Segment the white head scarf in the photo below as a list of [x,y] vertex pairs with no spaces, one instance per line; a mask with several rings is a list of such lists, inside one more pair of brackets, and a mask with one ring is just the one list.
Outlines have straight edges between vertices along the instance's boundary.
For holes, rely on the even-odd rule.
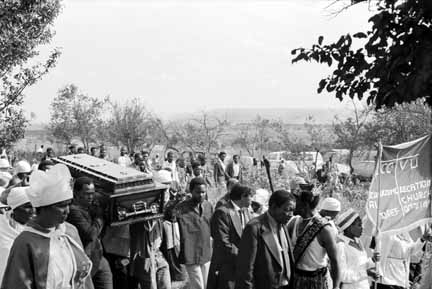
[[62,164],[57,164],[48,171],[46,172],[38,170],[31,174],[30,179],[30,186],[28,190],[28,196],[33,206],[36,207],[46,206],[72,199],[73,195],[71,184],[72,177],[71,176],[68,168]]
[[154,176],[155,181],[160,182],[158,183],[168,184],[166,183],[170,184],[172,181],[172,173],[166,170],[161,170],[157,172],[156,172]]
[[18,207],[27,203],[31,201],[28,197],[27,192],[28,187],[17,187],[11,189],[7,197],[7,203],[12,209],[13,210]]
[[329,211],[340,212],[341,210],[341,205],[340,201],[334,198],[330,197],[328,197],[323,200],[320,205],[320,209],[323,210]]
[[30,164],[25,160],[21,160],[16,164],[15,171],[16,174],[21,173],[30,173],[32,170]]

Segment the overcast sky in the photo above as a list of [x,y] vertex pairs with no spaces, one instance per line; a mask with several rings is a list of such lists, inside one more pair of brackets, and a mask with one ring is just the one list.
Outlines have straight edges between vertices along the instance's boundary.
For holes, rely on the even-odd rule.
[[110,95],[112,99],[121,101],[133,97],[141,97],[153,111],[163,116],[176,112],[191,112],[204,109],[238,107],[256,108],[289,107],[333,107],[343,106],[331,95],[316,95],[317,82],[330,71],[325,66],[308,63],[291,64],[291,49],[302,46],[310,46],[322,34],[329,41],[344,33],[365,30],[370,13],[366,4],[357,6],[335,17],[329,17],[330,11],[323,8],[331,1],[325,0],[280,0],[276,1],[226,0],[180,0],[176,1],[160,0],[123,0],[113,1],[91,0],[65,0],[63,10],[55,24],[56,35],[51,44],[62,48],[62,54],[56,67],[37,84],[26,90],[25,110],[37,114],[37,121],[49,121],[49,104],[60,88],[69,83],[74,83],[84,92],[97,97]]

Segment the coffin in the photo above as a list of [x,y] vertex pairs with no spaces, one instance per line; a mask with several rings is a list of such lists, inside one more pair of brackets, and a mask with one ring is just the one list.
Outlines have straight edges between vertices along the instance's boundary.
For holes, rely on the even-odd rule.
[[107,214],[107,221],[112,226],[116,226],[140,222],[163,217],[164,196],[167,186],[160,184],[154,182],[151,176],[132,168],[126,168],[112,162],[85,154],[76,154],[74,155],[63,156],[52,159],[57,163],[61,163],[67,166],[74,178],[85,176],[89,177],[94,181],[96,192],[101,195]]

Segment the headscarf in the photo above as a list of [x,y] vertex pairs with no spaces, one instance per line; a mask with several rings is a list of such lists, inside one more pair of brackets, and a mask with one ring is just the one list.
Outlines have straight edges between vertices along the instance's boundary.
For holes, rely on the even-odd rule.
[[320,209],[323,210],[336,212],[340,212],[341,210],[341,205],[340,201],[334,198],[330,197],[324,199],[323,200],[320,205]]
[[27,194],[27,191],[28,187],[17,187],[11,189],[7,197],[7,203],[11,208],[13,210],[18,207],[25,204],[30,202],[30,200]]
[[342,232],[351,226],[358,217],[359,219],[359,214],[351,208],[346,211],[342,213],[337,217],[336,222],[335,222],[341,232]]
[[72,178],[68,168],[62,164],[57,164],[48,171],[46,172],[38,170],[32,173],[30,177],[30,186],[28,190],[28,196],[33,206],[38,207],[46,206],[72,199],[73,197],[73,193],[71,185]]

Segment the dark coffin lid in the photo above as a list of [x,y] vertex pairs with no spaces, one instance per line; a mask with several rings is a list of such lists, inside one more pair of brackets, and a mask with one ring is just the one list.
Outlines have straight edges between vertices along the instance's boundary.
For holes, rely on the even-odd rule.
[[98,158],[85,154],[74,154],[76,155],[61,156],[56,158],[55,161],[66,165],[75,169],[94,176],[98,177],[116,185],[120,184],[152,179],[148,175],[132,168],[127,168],[106,160]]

